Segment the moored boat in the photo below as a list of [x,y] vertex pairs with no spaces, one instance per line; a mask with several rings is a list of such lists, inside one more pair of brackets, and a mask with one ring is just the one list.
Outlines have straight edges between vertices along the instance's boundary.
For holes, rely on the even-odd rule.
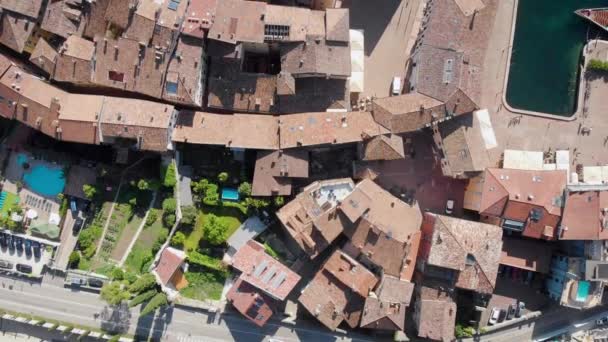
[[608,8],[591,8],[589,9],[580,9],[575,11],[575,15],[576,14],[586,19],[599,26],[604,30],[608,31]]

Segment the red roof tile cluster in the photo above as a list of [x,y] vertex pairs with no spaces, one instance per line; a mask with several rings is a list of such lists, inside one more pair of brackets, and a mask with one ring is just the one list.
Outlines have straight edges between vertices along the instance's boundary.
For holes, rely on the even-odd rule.
[[154,270],[155,273],[157,274],[163,285],[167,285],[173,276],[176,271],[180,268],[186,258],[186,256],[184,252],[175,249],[171,247],[166,247],[163,251],[159,260],[158,264]]
[[414,284],[408,281],[401,280],[397,278],[386,275],[382,277],[380,284],[373,295],[366,298],[365,304],[362,316],[360,326],[364,328],[383,330],[397,330],[402,331],[405,327],[405,316],[407,308],[410,304],[411,297],[414,290]]
[[604,240],[608,239],[608,191],[602,190],[580,191],[572,191],[567,191],[565,205],[560,226],[561,226],[559,239],[568,240]]
[[260,327],[264,325],[269,320],[273,313],[273,308],[275,305],[275,300],[260,292],[257,288],[246,282],[242,278],[238,278],[226,295],[226,299],[243,315]]
[[497,217],[523,223],[523,235],[527,237],[542,238],[550,240],[555,239],[558,225],[561,215],[561,208],[567,176],[566,171],[562,170],[548,171],[538,171],[507,169],[487,168],[485,174],[479,213],[483,215]]
[[301,278],[300,276],[272,257],[265,252],[264,246],[253,240],[250,240],[232,257],[232,266],[236,269],[242,272],[239,278],[248,283],[263,291],[268,295],[280,301],[284,300],[297,284]]
[[417,296],[415,306],[414,320],[416,324],[419,337],[439,341],[449,342],[454,340],[454,334],[456,314],[457,307],[454,298],[453,291],[437,286],[430,286],[422,285],[417,290]]
[[299,302],[326,327],[333,331],[345,320],[353,328],[359,325],[364,303],[364,299],[376,285],[378,280],[375,275],[358,262],[350,257],[340,250],[336,250],[329,258],[303,291],[299,298]]
[[309,153],[307,150],[293,149],[282,151],[258,151],[255,166],[252,188],[252,196],[265,196],[290,195],[292,191],[292,178],[307,178],[309,169]]

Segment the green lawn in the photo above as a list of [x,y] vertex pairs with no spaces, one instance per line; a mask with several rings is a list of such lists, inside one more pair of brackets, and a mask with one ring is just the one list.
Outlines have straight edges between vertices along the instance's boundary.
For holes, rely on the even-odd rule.
[[156,209],[151,209],[158,212],[157,220],[151,226],[145,226],[138,239],[134,245],[124,265],[127,271],[138,273],[143,273],[147,271],[145,266],[153,259],[154,255],[153,247],[164,231],[165,237],[168,235],[168,229],[163,227],[162,220],[162,210]]
[[232,235],[236,229],[240,226],[244,218],[242,214],[238,209],[230,207],[212,207],[206,206],[199,210],[199,215],[195,225],[191,232],[188,232],[186,240],[184,244],[184,248],[186,251],[197,250],[201,239],[204,239],[204,233],[203,229],[206,215],[211,213],[217,216],[228,226],[228,236]]
[[0,213],[4,216],[8,214],[8,212],[13,206],[15,204],[19,202],[19,196],[15,194],[10,192],[6,192],[6,197],[4,201],[4,203],[1,209],[0,208]]
[[186,272],[185,276],[188,281],[188,286],[179,292],[185,297],[197,300],[203,300],[207,299],[216,300],[220,300],[224,284],[226,279],[225,275],[220,272],[199,270],[199,272],[195,271],[191,272]]

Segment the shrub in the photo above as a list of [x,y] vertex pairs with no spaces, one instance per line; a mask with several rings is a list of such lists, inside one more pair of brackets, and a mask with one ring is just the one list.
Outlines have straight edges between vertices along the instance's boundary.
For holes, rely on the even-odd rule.
[[101,288],[101,298],[111,305],[117,305],[126,300],[130,298],[129,292],[125,290],[120,282],[113,281],[115,282],[107,283]]
[[218,205],[219,199],[218,185],[217,184],[209,183],[205,190],[203,201],[204,204],[212,206]]
[[208,180],[203,178],[204,179],[201,179],[197,182],[192,182],[191,185],[192,191],[196,194],[204,194],[209,183],[209,181]]
[[67,328],[64,331],[64,333],[70,333],[74,328],[74,326],[70,325],[65,327]]
[[604,61],[595,59],[590,59],[587,66],[589,70],[604,71],[608,71],[608,61]]
[[60,216],[63,217],[67,214],[68,209],[69,205],[69,201],[68,201],[67,197],[64,196],[61,200],[61,203],[59,211]]
[[111,337],[108,341],[109,342],[118,342],[120,339],[121,335],[115,335]]
[[131,284],[135,282],[138,278],[137,275],[134,274],[129,272],[124,272],[124,277],[123,277],[127,282]]
[[147,180],[143,179],[140,179],[137,184],[137,188],[141,191],[149,190],[150,189],[150,185]]
[[238,192],[243,196],[250,196],[251,194],[252,189],[251,184],[247,182],[244,182],[240,184],[238,188]]
[[171,227],[175,224],[176,220],[176,218],[175,214],[167,214],[169,215],[165,215],[163,219],[166,227]]
[[95,186],[87,184],[84,184],[83,187],[83,191],[87,199],[92,200],[95,196],[97,193],[97,189]]
[[81,257],[80,258],[80,253],[76,251],[74,251],[70,254],[69,259],[69,264],[71,268],[77,267],[77,266],[80,261]]
[[139,278],[129,286],[129,291],[135,294],[138,294],[148,290],[152,288],[156,285],[156,279],[153,274],[149,273],[148,273],[140,277],[139,277]]
[[133,198],[130,198],[128,202],[130,206],[135,207],[137,206],[137,198],[135,197],[131,197]]
[[191,206],[184,206],[186,207],[182,207],[182,218],[180,222],[185,225],[192,226],[196,221],[197,215],[197,211],[195,207]]
[[226,268],[220,259],[214,258],[204,254],[202,254],[196,251],[192,251],[188,253],[188,260],[190,263],[199,265],[216,271],[225,272]]
[[223,203],[222,201],[222,206],[227,207],[237,208],[244,216],[248,216],[248,207],[242,204],[243,203],[228,201],[224,201]]
[[148,214],[147,218],[146,219],[145,226],[148,227],[155,223],[158,218],[158,211],[155,209],[151,209]]
[[213,214],[207,214],[203,228],[205,240],[214,245],[219,245],[225,242],[228,237],[228,232],[226,224]]
[[276,207],[280,207],[284,205],[284,197],[282,196],[278,196],[274,197],[274,204]]
[[165,212],[171,213],[175,213],[177,206],[177,202],[175,198],[166,198],[162,203],[162,207]]
[[463,327],[462,325],[458,324],[455,327],[455,336],[458,338],[468,338],[473,337],[475,333],[475,329],[472,327]]
[[55,323],[49,327],[48,330],[51,331],[55,330],[58,326],[59,325]]
[[265,242],[263,246],[264,246],[265,252],[274,258],[278,260],[280,257],[278,253],[267,243]]
[[152,299],[159,292],[155,289],[153,289],[142,293],[132,299],[129,303],[129,307],[134,307],[147,301]]
[[114,267],[112,270],[110,275],[113,280],[115,280],[119,281],[123,280],[125,275],[123,270],[117,267]]
[[225,183],[228,179],[229,178],[229,174],[226,172],[220,172],[217,177],[219,182],[221,183]]
[[162,168],[162,173],[163,185],[168,188],[172,188],[177,184],[176,171],[175,165],[172,161],[167,167]]
[[142,310],[140,313],[140,317],[145,316],[155,311],[159,308],[163,306],[168,304],[168,302],[166,294],[162,293],[157,293],[146,305]]
[[172,238],[170,242],[171,246],[176,247],[183,247],[184,243],[186,239],[185,235],[181,232],[176,232]]

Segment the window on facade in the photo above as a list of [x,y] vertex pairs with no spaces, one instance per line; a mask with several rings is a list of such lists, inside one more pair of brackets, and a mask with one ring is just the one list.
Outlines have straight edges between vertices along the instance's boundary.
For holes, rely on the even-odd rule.
[[167,81],[166,84],[166,90],[167,94],[173,95],[177,95],[178,84],[175,82],[171,82]]
[[113,71],[109,71],[108,74],[108,78],[113,81],[122,82],[124,82],[124,73]]

